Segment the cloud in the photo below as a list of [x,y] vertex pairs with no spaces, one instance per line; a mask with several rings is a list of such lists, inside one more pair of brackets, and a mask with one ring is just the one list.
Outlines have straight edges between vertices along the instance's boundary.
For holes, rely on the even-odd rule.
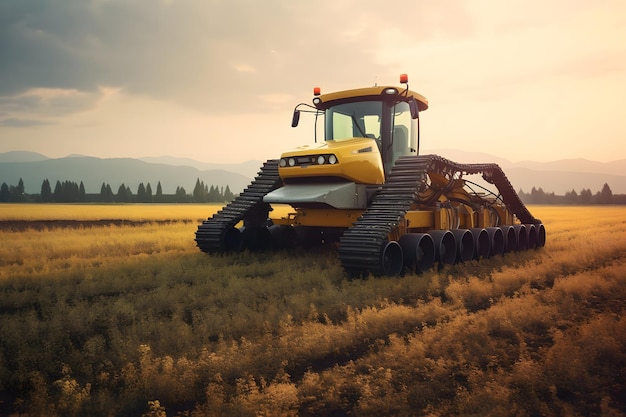
[[33,88],[74,89],[89,93],[96,92],[101,84],[123,88],[127,93],[177,101],[186,105],[219,112],[253,95],[288,94],[312,82],[336,79],[348,80],[359,74],[370,80],[385,70],[371,59],[376,52],[367,34],[379,28],[402,24],[395,13],[383,13],[374,1],[361,1],[308,3],[271,0],[267,2],[203,0],[156,2],[149,0],[112,0],[108,1],[62,0],[5,1],[1,6],[0,49],[5,52],[0,67],[0,96],[13,96]]
[[[417,0],[319,0],[315,2],[272,0],[0,0],[0,118],[10,125],[55,124],[49,131],[58,133],[59,143],[75,133],[77,147],[85,134],[101,137],[102,147],[110,146],[111,136],[127,142],[131,129],[137,147],[154,144],[157,137],[164,143],[183,141],[182,130],[191,125],[199,142],[217,142],[217,134],[205,135],[219,124],[228,125],[227,137],[244,141],[251,135],[241,132],[242,120],[266,123],[277,149],[283,149],[285,140],[300,132],[274,134],[297,103],[310,100],[312,87],[319,86],[325,92],[376,84],[396,84],[400,73],[409,73],[411,88],[426,95],[432,104],[424,130],[435,129],[438,136],[463,138],[447,146],[460,148],[471,142],[490,149],[493,143],[509,147],[513,140],[503,141],[499,132],[511,132],[510,126],[535,124],[537,142],[556,135],[564,124],[576,132],[584,122],[595,128],[601,121],[620,118],[615,105],[602,107],[600,103],[620,103],[624,94],[626,63],[626,3],[620,0],[590,2],[515,0],[508,2],[448,0],[437,1]],[[26,137],[27,129],[10,129],[16,144]],[[48,131],[33,129],[33,149],[39,133],[42,142],[49,139]],[[588,115],[595,110],[597,118],[581,117],[571,124],[571,115]],[[571,134],[562,148],[573,151]],[[540,125],[551,116],[550,133]],[[604,135],[616,141],[621,132]],[[113,106],[121,112],[108,118]],[[480,138],[468,137],[471,128]],[[484,124],[492,127],[488,137]]]
[[[369,84],[408,71],[427,81],[446,73],[452,84],[481,83],[497,74],[513,75],[525,72],[529,78],[561,61],[574,64],[593,59],[598,47],[606,59],[607,64],[560,68],[571,71],[600,71],[610,67],[614,54],[624,52],[616,46],[599,46],[597,35],[612,29],[593,24],[594,18],[614,14],[612,25],[619,30],[621,13],[611,12],[619,3],[570,7],[566,0],[547,3],[534,0],[502,4],[485,1],[467,3],[460,0],[446,0],[438,2],[387,0],[382,8],[378,0],[319,1],[315,2],[191,0],[172,1],[132,0],[32,0],[3,2],[0,6],[0,50],[4,52],[0,70],[0,96],[12,96],[33,88],[73,89],[89,93],[97,92],[101,85],[118,87],[131,94],[172,101],[213,112],[223,112],[252,96],[309,92],[311,84],[324,85],[326,90]],[[253,104],[257,111],[263,111],[262,103]]]
[[40,120],[35,120],[11,118],[7,118],[5,119],[0,119],[0,126],[6,127],[25,128],[40,126],[52,125],[54,123]]
[[70,114],[88,107],[92,106],[98,98],[99,94],[82,92],[75,89],[43,88],[32,88],[14,96],[10,96],[0,97],[0,104],[6,111],[44,114],[51,116]]
[[[430,37],[421,37],[420,29],[394,28],[382,34],[383,44],[390,44],[396,39],[396,48],[381,48],[377,58],[380,63],[399,67],[411,57],[419,57],[423,64],[411,78],[437,93],[439,98],[450,99],[455,96],[460,101],[477,100],[500,100],[520,90],[531,89],[538,85],[542,88],[557,84],[559,79],[568,78],[572,83],[583,82],[590,78],[601,79],[608,74],[626,71],[626,45],[621,41],[626,35],[626,4],[615,2],[577,3],[575,8],[570,2],[561,1],[547,2],[530,0],[523,2],[494,2],[477,1],[459,8],[452,16],[465,29],[457,31],[452,30],[432,31]],[[436,21],[438,12],[434,9],[429,12]],[[442,29],[450,27],[443,24]]]
[[234,67],[235,70],[239,72],[246,73],[255,73],[256,71],[255,67],[245,64],[235,64]]
[[73,89],[45,88],[31,88],[17,95],[0,97],[0,106],[3,110],[1,116],[0,126],[13,127],[27,127],[51,125],[55,124],[64,117],[92,109],[105,93],[103,89],[97,92],[84,92]]

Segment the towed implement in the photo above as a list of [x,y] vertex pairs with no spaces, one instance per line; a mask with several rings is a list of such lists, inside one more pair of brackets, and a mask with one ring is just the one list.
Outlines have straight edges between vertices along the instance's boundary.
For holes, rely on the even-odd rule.
[[[311,113],[323,120],[325,140],[284,152],[279,159],[265,162],[254,180],[241,194],[198,227],[195,238],[198,248],[207,253],[289,247],[295,244],[335,244],[342,267],[351,275],[398,275],[404,271],[423,272],[437,264],[442,265],[500,255],[506,252],[538,248],[545,246],[546,234],[543,224],[528,211],[498,164],[460,164],[436,155],[419,155],[419,114],[428,108],[427,98],[408,89],[408,77],[402,74],[400,80],[404,87],[377,86],[323,94],[316,87],[312,105],[301,103],[294,110],[292,126],[298,126],[301,113]],[[273,217],[272,205],[289,205],[290,213]],[[467,178],[482,177],[483,186]]]

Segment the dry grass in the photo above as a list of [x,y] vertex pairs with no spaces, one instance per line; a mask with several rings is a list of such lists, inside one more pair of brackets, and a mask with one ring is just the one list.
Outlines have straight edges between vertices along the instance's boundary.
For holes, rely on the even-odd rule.
[[[0,221],[18,220],[23,221],[54,220],[90,220],[121,219],[135,221],[148,221],[169,220],[178,221],[187,220],[195,222],[206,219],[222,208],[222,204],[81,204],[0,204]],[[290,210],[287,206],[277,205],[276,211],[282,215]]]
[[[346,280],[333,253],[290,251],[268,254],[245,253],[225,256],[208,256],[198,252],[192,239],[196,224],[149,225],[3,233],[0,247],[0,398],[9,398],[14,410],[47,415],[169,414],[209,415],[408,415],[581,416],[622,415],[626,407],[626,325],[622,317],[626,291],[626,207],[575,207],[533,206],[530,211],[543,220],[549,237],[545,248],[398,278]],[[137,206],[128,206],[129,213],[118,217],[138,216]],[[164,219],[155,207],[149,218]]]
[[[112,226],[92,228],[41,230],[43,231],[27,230],[19,233],[19,238],[15,238],[16,233],[0,233],[0,280],[13,276],[27,275],[32,277],[43,276],[60,272],[81,271],[136,261],[154,255],[179,254],[196,250],[193,239],[193,234],[197,225],[193,223],[178,223],[170,225],[149,224],[141,227],[127,226],[120,227]],[[4,235],[12,235],[8,239]]]
[[24,220],[28,221],[43,220],[91,220],[114,219],[137,220],[141,221],[148,220],[202,220],[210,216],[222,207],[221,205],[213,204],[42,204],[0,204],[0,221],[7,220]]

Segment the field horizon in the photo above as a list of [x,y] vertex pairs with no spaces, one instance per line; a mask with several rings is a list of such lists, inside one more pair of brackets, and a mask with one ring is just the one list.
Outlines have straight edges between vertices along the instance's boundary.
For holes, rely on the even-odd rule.
[[296,416],[357,415],[619,416],[626,413],[626,324],[622,316],[626,291],[626,207],[529,206],[532,213],[543,220],[548,235],[545,248],[438,268],[417,276],[346,278],[333,250],[326,249],[211,255],[200,253],[193,240],[197,224],[222,206],[213,205],[86,205],[9,205],[0,205],[0,221],[81,220],[86,222],[115,218],[142,223],[133,224],[89,224],[79,227],[0,229],[0,395],[0,414],[59,415],[241,416],[276,415]]

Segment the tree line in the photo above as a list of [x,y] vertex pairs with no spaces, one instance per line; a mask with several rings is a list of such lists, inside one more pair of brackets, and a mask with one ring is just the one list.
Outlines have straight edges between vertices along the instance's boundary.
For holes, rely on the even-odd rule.
[[193,191],[189,193],[181,186],[177,186],[175,194],[164,194],[159,180],[154,193],[150,183],[140,183],[135,193],[124,183],[120,184],[115,193],[110,185],[103,182],[99,193],[86,193],[83,182],[77,183],[73,181],[63,181],[57,180],[53,190],[48,179],[43,180],[39,194],[26,194],[24,183],[21,177],[17,185],[7,185],[4,181],[0,187],[0,202],[27,202],[56,203],[90,202],[113,203],[182,203],[186,202],[203,203],[214,202],[219,203],[231,201],[235,197],[228,185],[220,187],[213,185],[209,186],[198,178]]
[[527,204],[562,204],[583,205],[606,204],[626,204],[626,194],[614,194],[606,182],[600,191],[598,190],[594,195],[590,189],[583,189],[578,193],[573,189],[567,192],[563,195],[557,195],[553,192],[549,193],[545,192],[542,188],[536,188],[534,186],[528,194],[521,190],[518,193],[522,201]]
[[[159,180],[154,192],[150,183],[140,183],[135,193],[122,182],[115,193],[109,184],[103,183],[99,194],[86,194],[83,182],[77,183],[73,181],[57,181],[53,190],[48,179],[43,180],[40,194],[25,194],[24,180],[20,179],[17,185],[7,185],[4,181],[0,187],[0,202],[55,202],[59,203],[80,202],[127,203],[178,203],[191,202],[198,203],[213,202],[218,203],[231,201],[235,197],[228,185],[222,188],[213,185],[209,186],[198,178],[192,192],[188,193],[184,187],[178,186],[174,194],[164,194]],[[626,204],[626,194],[613,194],[608,184],[604,183],[603,189],[593,194],[590,189],[583,189],[578,193],[573,189],[562,195],[557,195],[553,192],[548,193],[541,188],[533,188],[527,193],[520,189],[518,193],[522,201],[527,204],[577,204],[581,205],[602,204]]]

